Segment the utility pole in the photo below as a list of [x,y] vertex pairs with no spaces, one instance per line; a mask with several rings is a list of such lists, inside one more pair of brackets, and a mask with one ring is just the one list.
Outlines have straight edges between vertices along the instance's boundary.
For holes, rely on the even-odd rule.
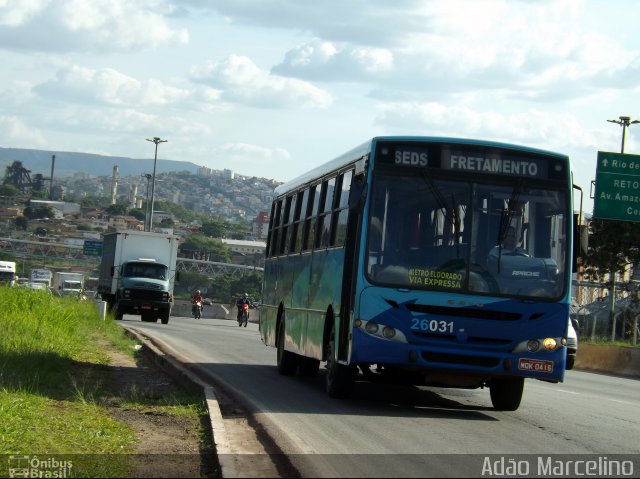
[[145,214],[144,231],[150,231],[147,229],[149,218],[149,201],[150,185],[150,181],[152,177],[152,175],[148,173],[140,175],[142,176],[142,177],[147,179],[146,191]]
[[157,158],[158,144],[163,142],[167,142],[169,140],[163,140],[157,136],[152,139],[145,139],[148,141],[155,143],[155,149],[154,164],[152,180],[151,198],[151,202],[149,222],[149,227],[148,231],[151,232],[152,230],[153,217],[154,205],[154,198],[155,184],[156,168]]
[[[611,340],[615,342],[616,328],[615,303],[616,301],[615,297],[616,293],[615,282],[616,284],[616,272],[612,269],[610,272],[612,286],[611,287],[610,313],[612,320],[612,333]],[[624,154],[626,132],[626,128],[633,124],[640,123],[640,120],[633,120],[632,122],[629,116],[620,116],[618,120],[606,120],[609,122],[615,123],[622,126],[621,154]],[[623,323],[622,338],[624,340],[624,321]]]

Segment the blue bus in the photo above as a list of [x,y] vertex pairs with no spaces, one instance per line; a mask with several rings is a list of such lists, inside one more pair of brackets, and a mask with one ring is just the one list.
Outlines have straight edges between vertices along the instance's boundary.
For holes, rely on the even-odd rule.
[[284,375],[317,375],[321,363],[326,363],[326,391],[330,397],[349,397],[356,381],[379,381],[462,388],[488,387],[495,410],[516,410],[521,402],[525,377],[556,383],[564,380],[570,299],[573,238],[573,192],[569,158],[565,155],[527,147],[479,140],[430,137],[391,136],[374,138],[335,159],[275,189],[271,210],[266,253],[259,329],[263,344],[277,348],[277,370]]

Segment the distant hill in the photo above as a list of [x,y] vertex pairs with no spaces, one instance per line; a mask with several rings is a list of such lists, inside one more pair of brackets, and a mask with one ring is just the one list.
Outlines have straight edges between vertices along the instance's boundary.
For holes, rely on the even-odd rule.
[[[52,155],[55,155],[54,172],[54,178],[59,178],[82,172],[94,176],[111,176],[115,165],[119,166],[119,177],[134,176],[153,172],[153,159],[136,159],[124,157],[116,157],[84,153],[11,148],[0,148],[0,178],[4,178],[6,167],[17,161],[21,162],[24,168],[30,171],[32,176],[39,173],[47,178],[51,176]],[[191,173],[196,173],[199,166],[189,162],[157,159],[156,173],[185,171]]]

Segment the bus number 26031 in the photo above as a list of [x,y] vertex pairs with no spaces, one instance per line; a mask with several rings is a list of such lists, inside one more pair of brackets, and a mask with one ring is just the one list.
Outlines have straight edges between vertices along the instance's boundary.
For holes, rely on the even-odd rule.
[[411,330],[415,331],[439,333],[453,333],[454,329],[454,323],[440,320],[431,319],[424,319],[412,318],[411,322]]

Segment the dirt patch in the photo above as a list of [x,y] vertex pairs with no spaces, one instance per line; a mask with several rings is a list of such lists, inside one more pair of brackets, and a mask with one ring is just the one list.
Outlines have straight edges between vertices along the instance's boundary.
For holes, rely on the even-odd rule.
[[[135,360],[122,352],[108,348],[110,358],[109,369],[109,387],[110,397],[104,398],[108,413],[117,421],[127,424],[135,433],[138,441],[135,447],[136,458],[132,461],[134,468],[133,477],[221,477],[214,446],[211,444],[208,417],[195,418],[159,411],[158,404],[164,403],[167,398],[177,398],[184,397],[184,391],[145,354],[138,354]],[[136,407],[128,407],[127,403],[134,403]]]

